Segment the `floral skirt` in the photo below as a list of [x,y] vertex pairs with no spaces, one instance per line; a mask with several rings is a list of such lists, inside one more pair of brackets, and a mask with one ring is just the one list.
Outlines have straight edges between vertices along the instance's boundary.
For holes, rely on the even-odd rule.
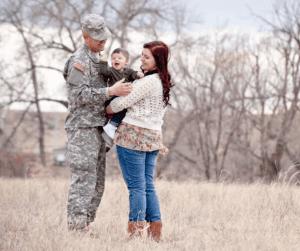
[[136,126],[123,122],[122,121],[116,132],[114,141],[116,145],[126,148],[134,150],[145,151],[152,151],[159,150],[159,155],[166,155],[169,151],[163,144],[162,140],[163,136],[161,131],[153,130]]

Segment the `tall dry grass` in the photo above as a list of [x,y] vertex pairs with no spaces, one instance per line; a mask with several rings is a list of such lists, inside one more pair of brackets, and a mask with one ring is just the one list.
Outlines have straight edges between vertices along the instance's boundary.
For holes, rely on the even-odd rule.
[[58,178],[46,179],[0,179],[0,250],[54,250],[152,250],[295,250],[300,250],[300,192],[298,187],[279,184],[268,185],[256,184],[249,185],[233,184],[189,183],[179,183],[163,181],[156,181],[156,186],[161,205],[163,220],[163,241],[158,244],[146,238],[125,242],[128,207],[128,192],[122,179],[107,180],[105,193],[98,212],[96,220],[89,229],[94,235],[75,233],[68,233],[66,226],[66,205],[69,180]]

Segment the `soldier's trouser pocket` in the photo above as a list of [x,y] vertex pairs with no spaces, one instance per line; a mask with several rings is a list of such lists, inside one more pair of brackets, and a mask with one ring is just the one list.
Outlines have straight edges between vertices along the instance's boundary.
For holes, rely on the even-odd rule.
[[71,152],[70,153],[69,157],[71,177],[70,188],[69,194],[74,194],[77,199],[79,195],[79,197],[84,195],[84,199],[79,200],[83,202],[88,204],[84,206],[87,206],[91,200],[94,193],[96,182],[96,168],[97,162],[95,158],[85,156],[79,153]]
[[89,169],[89,159],[88,157],[83,155],[79,153],[74,152],[70,152],[69,156],[69,160],[71,171],[88,171]]

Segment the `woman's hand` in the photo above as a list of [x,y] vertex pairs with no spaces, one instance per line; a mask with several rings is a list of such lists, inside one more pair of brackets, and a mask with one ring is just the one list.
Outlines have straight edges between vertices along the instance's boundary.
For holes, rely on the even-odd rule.
[[113,114],[114,113],[110,105],[109,104],[106,108],[106,113],[109,114]]

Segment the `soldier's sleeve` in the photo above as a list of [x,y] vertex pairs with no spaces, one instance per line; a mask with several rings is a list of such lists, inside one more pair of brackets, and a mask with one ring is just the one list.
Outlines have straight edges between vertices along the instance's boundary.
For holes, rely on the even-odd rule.
[[70,59],[69,58],[65,64],[63,71],[63,76],[65,80],[67,80],[68,72],[68,68]]
[[103,103],[110,98],[108,88],[101,88],[97,89],[91,87],[90,78],[87,72],[87,68],[84,63],[78,60],[70,59],[65,63],[69,65],[67,66],[68,74],[66,79],[67,81],[69,93],[69,98],[73,99],[74,102],[79,105],[92,105],[99,104]]

